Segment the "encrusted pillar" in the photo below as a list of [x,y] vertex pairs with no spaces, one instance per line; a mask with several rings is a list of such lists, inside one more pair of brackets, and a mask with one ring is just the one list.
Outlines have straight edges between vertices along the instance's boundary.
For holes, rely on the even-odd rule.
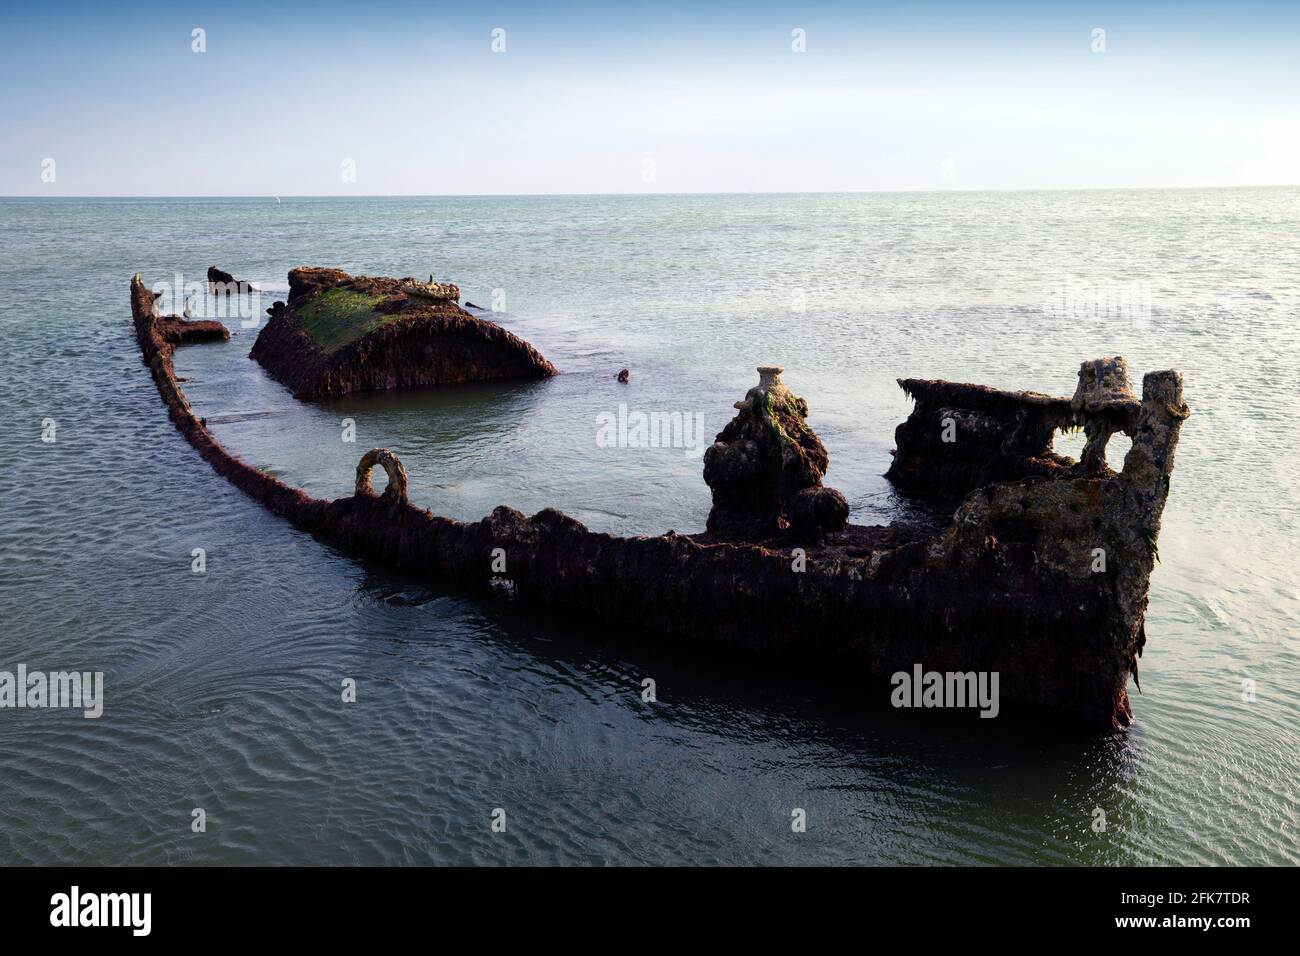
[[1087,440],[1082,455],[1081,462],[1085,470],[1092,473],[1102,473],[1106,467],[1106,448],[1112,433],[1126,429],[1127,412],[1136,400],[1130,385],[1127,362],[1121,355],[1083,362],[1079,372],[1077,389],[1070,403],[1075,422],[1083,425]]
[[761,365],[758,369],[760,380],[735,407],[738,411],[704,455],[704,479],[713,491],[713,507],[708,518],[708,531],[728,539],[763,540],[787,536],[811,543],[822,540],[826,531],[840,530],[847,521],[848,505],[841,493],[820,485],[830,460],[824,446],[807,423],[808,407],[804,400],[793,395],[781,380],[782,367]]
[[1130,485],[1130,499],[1137,511],[1140,527],[1153,539],[1158,534],[1161,515],[1167,497],[1181,425],[1192,414],[1183,397],[1183,380],[1180,372],[1172,370],[1150,372],[1143,379],[1143,396],[1137,425],[1132,435],[1132,445],[1125,459],[1122,475]]

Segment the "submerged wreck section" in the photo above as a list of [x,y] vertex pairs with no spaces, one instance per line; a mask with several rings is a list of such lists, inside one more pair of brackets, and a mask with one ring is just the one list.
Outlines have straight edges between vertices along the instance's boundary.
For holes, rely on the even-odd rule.
[[554,366],[526,342],[495,323],[473,315],[458,306],[459,288],[450,284],[350,275],[340,270],[304,267],[289,271],[289,299],[267,309],[270,317],[249,354],[300,400],[316,400],[361,392],[517,378],[538,380],[558,373]]
[[[1142,648],[1148,582],[1181,421],[1188,415],[1178,372],[1149,373],[1137,408],[1104,393],[1106,375],[1081,376],[1080,416],[1106,417],[1122,405],[1133,444],[1121,473],[1085,474],[1061,459],[1048,459],[1051,468],[974,488],[939,535],[903,526],[865,527],[846,524],[843,497],[821,485],[829,455],[807,423],[807,405],[784,389],[777,369],[768,366],[706,456],[706,477],[714,492],[714,508],[705,534],[625,538],[598,533],[553,508],[529,517],[504,506],[478,522],[459,522],[417,507],[407,497],[405,468],[391,451],[376,448],[361,458],[354,494],[332,501],[316,500],[228,454],[194,415],[172,372],[171,351],[188,333],[157,313],[156,298],[136,276],[131,289],[135,327],[143,357],[179,430],[214,468],[269,509],[340,546],[417,574],[512,595],[515,600],[576,615],[591,623],[694,642],[718,642],[759,654],[888,676],[914,667],[953,672],[998,672],[1002,698],[1049,707],[1100,728],[1120,728],[1132,719],[1126,685]],[[1071,401],[995,399],[976,387],[932,383],[924,396],[949,408],[970,401],[1003,433],[1026,405],[1065,415]],[[986,457],[970,456],[973,478],[945,461],[950,487],[985,479]],[[378,495],[370,483],[374,466],[384,467],[389,483]]]
[[[1085,362],[1080,370],[1078,387],[1072,400],[1026,391],[1004,391],[985,386],[932,380],[902,379],[898,383],[916,403],[913,414],[896,429],[894,459],[886,475],[899,489],[924,498],[955,502],[980,486],[1032,477],[1050,478],[1107,474],[1105,451],[1110,436],[1116,432],[1131,434],[1138,423],[1140,402],[1131,393],[1126,362],[1121,356]],[[1054,432],[1082,427],[1089,438],[1080,462],[1053,452]]]
[[[935,499],[962,499],[943,542],[944,560],[934,566],[935,580],[969,580],[969,597],[952,596],[992,622],[1005,614],[1004,638],[1024,665],[1038,670],[1047,699],[1091,698],[1077,702],[1094,721],[1103,716],[1100,702],[1111,697],[1110,724],[1123,727],[1132,718],[1126,688],[1144,646],[1149,582],[1181,424],[1189,416],[1180,373],[1170,370],[1146,374],[1141,401],[1131,395],[1125,359],[1113,357],[1083,363],[1072,400],[947,382],[904,380],[899,384],[916,399],[915,411],[896,431],[898,447],[888,476],[901,488]],[[1082,426],[1088,439],[1079,463],[1051,451],[1055,429]],[[1111,434],[1125,432],[1133,440],[1119,474],[1108,467],[1104,453]],[[1063,641],[1071,651],[1050,646]]]

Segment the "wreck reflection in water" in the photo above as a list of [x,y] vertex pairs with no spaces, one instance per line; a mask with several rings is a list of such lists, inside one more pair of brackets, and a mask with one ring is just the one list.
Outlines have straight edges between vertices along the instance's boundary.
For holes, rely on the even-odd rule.
[[[527,852],[554,859],[598,862],[590,847],[606,845],[626,862],[735,862],[738,858],[789,862],[898,863],[1116,862],[1124,857],[1121,834],[1145,827],[1146,812],[1131,794],[1144,737],[1140,727],[1105,735],[1079,733],[1019,712],[1008,719],[980,720],[975,711],[907,713],[888,706],[889,686],[798,674],[728,653],[702,653],[591,631],[523,609],[444,591],[385,570],[366,571],[361,590],[375,615],[407,622],[399,634],[371,633],[366,644],[385,670],[419,672],[428,715],[411,733],[444,735],[467,700],[458,695],[448,715],[438,684],[447,670],[493,703],[492,748],[509,751],[489,767],[464,767],[471,791],[496,793],[517,804],[530,829],[540,824],[544,836],[524,838]],[[446,809],[448,835],[456,844],[480,844],[484,860],[523,859],[482,838],[475,824],[459,826],[456,796],[469,797],[455,773],[444,767],[451,793],[428,796]],[[465,615],[474,635],[449,640],[436,626],[452,606]],[[808,832],[790,833],[791,811],[807,810]],[[583,850],[567,849],[571,825],[583,829]],[[1108,833],[1092,830],[1097,807],[1104,807]],[[653,678],[657,702],[644,701],[644,678]],[[466,763],[473,764],[477,744],[464,741]]]

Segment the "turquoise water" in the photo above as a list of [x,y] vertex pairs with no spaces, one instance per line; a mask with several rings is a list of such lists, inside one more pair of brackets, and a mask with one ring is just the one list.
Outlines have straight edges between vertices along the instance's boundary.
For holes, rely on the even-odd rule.
[[[1300,189],[1257,190],[547,198],[0,201],[0,315],[5,341],[0,427],[7,463],[0,477],[0,668],[103,670],[106,701],[99,721],[69,711],[0,710],[0,863],[1058,863],[1231,864],[1297,861],[1300,521],[1292,431],[1300,410]],[[478,518],[497,505],[561,508],[597,529],[627,534],[702,530],[709,503],[698,454],[682,448],[599,448],[597,417],[628,409],[699,414],[711,439],[764,363],[781,363],[832,455],[828,482],[847,494],[856,522],[884,521],[908,512],[884,480],[894,427],[910,410],[896,377],[939,377],[1070,395],[1081,359],[1121,352],[1135,371],[1179,367],[1194,414],[1184,429],[1152,587],[1136,725],[1122,736],[1074,736],[1022,722],[896,713],[853,685],[771,673],[724,654],[700,657],[465,595],[357,561],[271,517],[214,474],[172,428],[131,338],[127,281],[201,280],[211,263],[276,290],[299,264],[453,281],[565,372],[546,383],[476,386],[303,407],[246,357],[256,331],[240,328],[228,344],[181,349],[176,364],[191,400],[229,449],[321,497],[345,494],[362,450],[387,445],[406,462],[414,501],[455,518]],[[192,549],[206,549],[207,573],[191,573]],[[807,833],[791,832],[792,809],[807,810]],[[643,678],[656,679],[658,703],[641,701]],[[341,681],[357,681],[357,702],[341,702]],[[191,831],[193,809],[206,810],[207,832]],[[45,418],[57,422],[55,442],[40,441]],[[506,810],[506,832],[491,831],[494,809]],[[350,417],[357,443],[340,440]]]

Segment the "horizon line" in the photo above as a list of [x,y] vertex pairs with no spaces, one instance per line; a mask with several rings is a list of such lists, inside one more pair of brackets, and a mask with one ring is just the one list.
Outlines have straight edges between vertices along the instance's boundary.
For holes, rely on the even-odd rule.
[[926,188],[815,190],[712,190],[664,192],[644,191],[501,193],[375,193],[297,194],[291,193],[235,194],[64,194],[55,195],[23,194],[0,195],[0,200],[118,199],[131,200],[176,199],[384,199],[407,198],[440,199],[503,198],[665,197],[704,196],[875,195],[912,194],[955,194],[1061,192],[1127,192],[1160,190],[1259,189],[1298,188],[1300,181],[1295,183],[1128,186],[1017,187],[997,187],[962,189]]

